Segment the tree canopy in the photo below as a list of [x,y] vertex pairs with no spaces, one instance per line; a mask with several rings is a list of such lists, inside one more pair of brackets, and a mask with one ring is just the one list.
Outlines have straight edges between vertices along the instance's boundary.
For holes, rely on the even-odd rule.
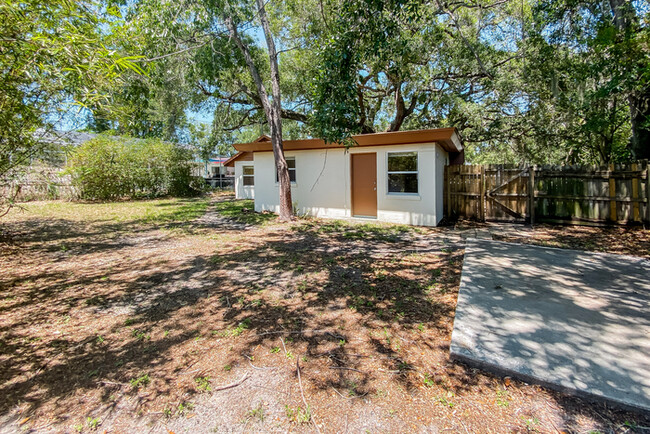
[[[456,126],[466,145],[469,162],[601,163],[650,158],[650,8],[646,2],[618,0],[603,2],[572,0],[431,0],[293,0],[263,3],[263,8],[253,1],[141,0],[101,3],[57,1],[16,3],[5,0],[1,10],[4,35],[31,35],[27,38],[2,39],[3,63],[15,68],[3,78],[19,76],[22,81],[6,93],[3,114],[22,112],[21,123],[32,116],[43,120],[42,112],[61,107],[61,101],[82,100],[89,111],[88,127],[94,131],[114,130],[121,134],[188,142],[202,130],[202,148],[223,145],[272,131],[272,123],[250,65],[254,65],[271,107],[274,103],[273,81],[276,74],[281,134],[292,138],[312,136],[334,141],[348,141],[352,134]],[[104,79],[86,83],[94,70],[110,71],[120,69],[120,80]],[[34,63],[62,73],[25,73]],[[210,121],[207,127],[192,126],[197,113]],[[268,23],[268,33],[263,32],[262,8]],[[277,52],[270,54],[268,35]],[[121,69],[116,58],[128,60]],[[39,98],[24,94],[37,91]],[[273,72],[274,58],[279,68]]]

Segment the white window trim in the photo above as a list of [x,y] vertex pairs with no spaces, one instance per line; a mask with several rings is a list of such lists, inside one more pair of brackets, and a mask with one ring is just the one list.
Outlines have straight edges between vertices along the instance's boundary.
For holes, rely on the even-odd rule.
[[[246,165],[242,165],[242,187],[245,188],[254,188],[255,184],[255,170],[254,165],[248,164]],[[253,178],[253,185],[248,185],[244,184],[244,181],[245,177],[249,177],[252,176]],[[253,169],[253,175],[247,175],[243,172],[245,172],[244,168],[252,167]]]
[[[292,181],[290,182],[291,186],[296,186],[297,184],[297,158],[294,156],[285,156],[285,159],[292,159],[295,161],[293,170],[296,174],[295,179],[296,177],[296,181]],[[275,167],[275,158],[274,161],[274,175],[275,173],[277,179],[277,174],[277,170]],[[275,181],[275,186],[279,188],[279,179]]]
[[[386,178],[386,194],[393,197],[398,198],[401,196],[401,198],[415,200],[420,200],[420,182],[419,169],[420,165],[419,158],[419,151],[415,150],[400,150],[398,151],[387,151],[385,160]],[[410,174],[415,173],[417,177],[418,189],[418,193],[402,192],[389,192],[389,174]],[[389,155],[396,153],[416,153],[416,162],[418,170],[414,171],[388,171],[388,163]]]

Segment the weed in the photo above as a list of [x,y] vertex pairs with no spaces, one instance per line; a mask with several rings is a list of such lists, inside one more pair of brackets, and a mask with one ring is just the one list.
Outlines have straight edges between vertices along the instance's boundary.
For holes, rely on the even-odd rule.
[[96,343],[98,344],[102,344],[105,340],[101,335],[97,335],[96,339]]
[[285,411],[287,418],[291,421],[293,421],[295,417],[295,412],[292,408],[287,405],[285,405]]
[[348,395],[351,396],[356,396],[358,395],[357,388],[358,386],[356,382],[347,380],[349,381],[346,381],[346,387],[348,390]]
[[444,397],[440,397],[439,396],[438,401],[445,406],[449,407],[450,409],[454,407],[455,404],[448,399]]
[[141,331],[137,329],[133,329],[132,332],[132,336],[136,338],[138,340],[150,340],[151,338],[151,336],[142,331]]
[[339,347],[343,348],[344,347],[346,343],[345,339],[340,339],[338,342]]
[[423,332],[425,329],[424,325],[422,324],[424,323],[419,323],[417,327],[417,329],[421,332]]
[[287,351],[286,356],[286,358],[291,359],[295,358],[294,357],[294,356],[291,351]]
[[425,373],[423,382],[425,386],[430,387],[432,387],[435,383],[435,381],[428,375],[430,374],[426,374]]
[[386,327],[384,327],[384,334],[386,341],[389,346],[391,345],[391,337]]
[[206,392],[211,391],[210,378],[206,376],[207,377],[199,377],[195,378],[195,382],[197,383],[197,388],[202,391]]
[[280,348],[278,347],[272,347],[270,351],[270,352],[274,354],[279,352],[280,350]]
[[299,406],[295,410],[285,404],[285,410],[287,417],[291,422],[295,422],[299,424],[303,424],[308,423],[311,419],[311,410],[308,404],[305,409]]
[[82,432],[84,428],[84,425],[81,423],[77,424],[76,423],[73,427],[75,431],[80,432]]
[[231,331],[230,332],[230,336],[235,337],[241,335],[244,331],[248,329],[250,325],[250,321],[249,319],[245,319],[245,320],[239,323],[236,328]]
[[101,425],[101,420],[97,418],[95,418],[87,417],[86,421],[86,425],[92,430],[94,431],[95,430]]
[[163,338],[166,338],[169,334],[170,333],[169,330],[165,330],[163,334]]
[[257,407],[254,408],[250,410],[246,413],[246,418],[249,419],[257,419],[258,421],[263,422],[265,418],[265,414],[263,404],[260,402]]
[[131,386],[134,388],[146,387],[150,382],[150,378],[148,374],[142,374],[138,377],[132,378],[130,381]]
[[135,323],[136,321],[136,320],[132,318],[129,318],[125,320],[124,323],[125,326],[128,326]]
[[536,432],[538,431],[536,427],[539,423],[540,422],[538,418],[536,417],[528,418],[525,416],[521,416],[521,419],[525,422],[527,431],[531,431]]
[[162,412],[165,417],[167,418],[171,418],[172,414],[172,411],[170,407],[165,407]]
[[496,395],[497,393],[497,398],[496,402],[499,407],[506,408],[509,406],[508,396],[508,392],[504,390],[497,390]]
[[300,281],[296,287],[296,289],[300,292],[304,292],[306,291],[308,287],[307,281],[308,280],[304,279]]
[[223,367],[224,371],[228,372],[231,371],[232,367],[232,366],[233,365],[227,364]]
[[178,415],[182,415],[186,413],[187,411],[191,411],[194,407],[194,404],[190,402],[183,402],[178,405],[177,413]]

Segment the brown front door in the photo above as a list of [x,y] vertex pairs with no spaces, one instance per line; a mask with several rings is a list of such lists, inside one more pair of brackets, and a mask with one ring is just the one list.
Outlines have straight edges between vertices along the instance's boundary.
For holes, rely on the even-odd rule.
[[351,167],[352,189],[351,193],[352,199],[352,215],[356,216],[377,217],[377,172],[376,153],[356,153],[351,155]]

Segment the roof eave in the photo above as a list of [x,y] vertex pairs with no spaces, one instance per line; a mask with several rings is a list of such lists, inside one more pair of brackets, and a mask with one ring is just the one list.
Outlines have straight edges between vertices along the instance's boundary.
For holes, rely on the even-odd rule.
[[[445,128],[425,130],[390,132],[356,135],[352,137],[358,145],[363,147],[369,146],[402,145],[424,143],[439,143],[447,152],[461,152],[463,149],[462,140],[456,128]],[[340,144],[327,144],[321,139],[304,139],[302,140],[288,140],[283,142],[285,150],[298,150],[321,149],[327,147],[344,147]],[[235,149],[240,152],[266,152],[272,150],[271,145],[268,141],[261,142],[257,140],[253,142],[234,144]]]

